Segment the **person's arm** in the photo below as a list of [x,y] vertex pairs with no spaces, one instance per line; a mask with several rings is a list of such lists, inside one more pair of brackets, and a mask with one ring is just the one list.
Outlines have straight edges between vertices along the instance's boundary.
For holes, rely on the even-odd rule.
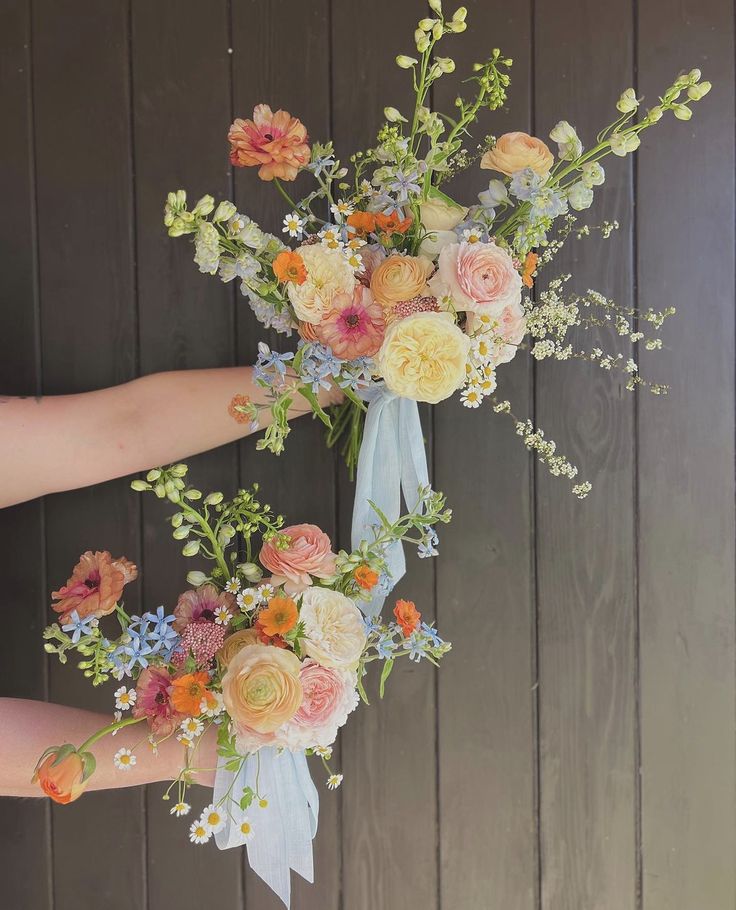
[[[38,760],[47,748],[70,743],[78,747],[92,734],[111,722],[111,718],[94,712],[53,704],[22,699],[0,698],[0,796],[39,797],[44,795],[40,787],[30,781]],[[90,750],[96,758],[96,769],[89,782],[88,790],[110,789],[176,779],[183,765],[185,748],[173,736],[160,744],[158,754],[154,754],[147,741],[149,731],[146,721],[124,728],[114,736],[107,736],[95,743]],[[217,760],[215,736],[207,734],[197,750],[196,766],[203,769],[214,769]],[[120,748],[134,749],[137,763],[126,771],[117,770],[112,759]],[[209,770],[196,776],[196,782],[206,786],[213,786],[214,772]]]
[[[0,397],[0,508],[50,493],[87,486],[176,461],[238,439],[252,431],[248,420],[238,422],[228,411],[235,396],[244,395],[257,404],[268,403],[267,393],[253,381],[253,367],[240,367],[153,374],[113,388],[74,395],[33,398]],[[310,412],[310,405],[297,394],[289,418]],[[336,403],[342,397],[335,389],[319,393],[321,405]],[[260,411],[260,427],[271,422],[268,408]]]

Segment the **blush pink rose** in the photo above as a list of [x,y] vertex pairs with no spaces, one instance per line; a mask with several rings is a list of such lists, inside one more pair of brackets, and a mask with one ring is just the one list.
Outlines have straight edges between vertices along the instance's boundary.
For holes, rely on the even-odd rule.
[[299,594],[311,585],[312,577],[327,578],[334,574],[336,555],[332,550],[330,538],[316,526],[308,523],[284,528],[282,533],[291,539],[287,549],[279,549],[273,540],[264,544],[259,557],[262,565],[272,573],[271,583],[275,586],[283,586],[288,594]]
[[340,669],[323,667],[316,660],[308,659],[303,662],[300,675],[303,692],[303,698],[301,706],[293,718],[275,734],[280,744],[292,750],[311,748],[317,746],[329,746],[335,741],[339,728],[345,724],[349,715],[358,706],[357,679],[355,672]]
[[463,242],[445,246],[440,253],[437,274],[429,281],[434,294],[440,299],[450,293],[456,310],[500,315],[505,307],[520,303],[522,281],[510,255],[494,243],[473,243]]

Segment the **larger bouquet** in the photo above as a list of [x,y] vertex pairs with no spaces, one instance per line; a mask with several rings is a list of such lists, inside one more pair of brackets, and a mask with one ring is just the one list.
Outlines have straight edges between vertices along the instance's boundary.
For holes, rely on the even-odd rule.
[[[412,111],[387,107],[376,147],[354,153],[347,168],[335,158],[332,142],[309,144],[305,125],[285,111],[258,104],[251,119],[236,119],[229,130],[230,160],[237,167],[258,167],[261,180],[272,181],[288,205],[282,228],[293,247],[266,232],[228,200],[218,205],[207,195],[189,210],[184,191],[169,194],[164,219],[171,236],[193,235],[198,268],[225,281],[236,279],[261,323],[287,335],[296,330],[300,337],[296,352],[277,352],[261,344],[257,378],[269,392],[273,421],[259,445],[279,453],[289,429],[285,414],[294,395],[303,395],[328,428],[330,444],[344,437],[344,451],[352,468],[358,460],[366,400],[376,397],[367,387],[380,380],[387,394],[434,404],[459,391],[462,404],[474,409],[490,398],[494,412],[511,414],[510,402],[495,398],[496,372],[524,346],[535,359],[585,359],[625,373],[629,390],[645,383],[657,394],[666,388],[644,382],[634,360],[592,345],[577,349],[568,339],[569,328],[607,326],[652,350],[662,345],[656,331],[674,310],[635,312],[592,290],[580,295],[564,293],[569,275],[556,276],[536,298],[532,293],[535,275],[552,261],[570,234],[581,237],[596,229],[608,237],[616,223],[575,228],[576,214],[588,208],[605,177],[602,160],[610,155],[623,157],[639,147],[641,134],[668,113],[688,121],[692,106],[711,89],[697,69],[679,76],[653,107],[637,119],[640,102],[632,88],[619,96],[617,117],[599,133],[587,150],[571,124],[561,120],[550,133],[557,154],[542,140],[522,132],[486,137],[470,152],[462,146],[481,110],[498,110],[505,103],[511,63],[497,49],[467,76],[470,97],[458,97],[454,113],[432,111],[428,101],[433,83],[456,67],[452,59],[438,55],[439,42],[466,29],[465,8],[446,19],[439,0],[430,0],[434,16],[421,19],[415,33],[416,56],[400,55],[395,62],[411,76],[416,97]],[[513,416],[518,434],[554,474],[575,480],[578,471],[529,421]],[[454,200],[443,187],[454,174],[475,164],[496,174],[470,206]],[[347,402],[332,416],[321,410],[315,394],[334,381],[345,391]],[[301,172],[309,173],[316,185],[306,197],[295,201],[284,186]],[[241,401],[239,408],[254,419],[259,405]],[[573,491],[583,498],[591,484],[573,483]]]

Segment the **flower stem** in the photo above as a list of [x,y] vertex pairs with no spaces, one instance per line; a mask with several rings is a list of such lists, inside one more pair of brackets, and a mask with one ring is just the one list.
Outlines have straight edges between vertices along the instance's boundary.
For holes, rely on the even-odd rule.
[[125,719],[111,724],[97,731],[93,734],[79,747],[78,751],[81,752],[87,751],[93,744],[105,736],[123,728],[143,721],[145,717],[136,718],[134,717],[129,717]]

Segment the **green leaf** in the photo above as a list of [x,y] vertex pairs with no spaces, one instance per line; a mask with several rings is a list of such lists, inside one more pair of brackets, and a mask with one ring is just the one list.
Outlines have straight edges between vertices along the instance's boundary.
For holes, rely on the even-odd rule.
[[390,658],[385,660],[380,679],[379,695],[382,700],[384,696],[385,684],[392,671],[394,664],[394,659]]
[[370,703],[366,693],[363,685],[362,680],[359,675],[357,683],[357,689],[362,700],[366,705],[370,705]]
[[248,809],[251,805],[255,796],[254,792],[251,787],[247,787],[243,790],[243,794],[240,800],[239,805],[241,810],[244,811]]
[[226,770],[236,773],[240,770],[242,759],[237,758],[231,760],[227,762],[225,766]]
[[361,411],[367,412],[367,406],[356,394],[353,389],[348,386],[342,389],[342,390],[346,397],[354,404],[359,407]]

